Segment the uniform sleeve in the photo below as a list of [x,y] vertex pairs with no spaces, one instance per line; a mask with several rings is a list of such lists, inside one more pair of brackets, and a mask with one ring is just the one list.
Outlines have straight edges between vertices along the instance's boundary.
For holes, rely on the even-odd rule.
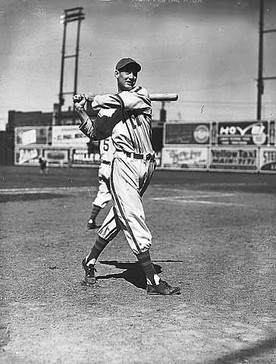
[[147,91],[140,86],[136,86],[133,90],[129,91],[123,91],[118,94],[114,95],[99,95],[95,96],[92,106],[95,110],[103,108],[120,108],[122,107],[127,110],[134,110],[151,113],[151,102]]
[[78,110],[77,110],[79,117],[79,118],[81,122],[79,126],[80,132],[81,130],[83,134],[92,139],[95,139],[95,125],[84,109],[80,109]]
[[[136,88],[132,91],[128,92],[129,91],[124,91],[119,94],[120,97],[126,110],[133,110],[150,111],[151,109],[151,101],[148,94],[145,89],[140,88]],[[134,90],[137,89],[137,91]]]
[[92,107],[94,110],[107,109],[116,109],[121,108],[122,104],[121,103],[120,97],[119,99],[118,95],[113,95],[108,94],[104,95],[96,95],[92,103]]
[[96,138],[95,132],[95,128],[90,118],[87,118],[84,122],[83,120],[79,126],[80,131],[89,138],[93,140],[97,139]]

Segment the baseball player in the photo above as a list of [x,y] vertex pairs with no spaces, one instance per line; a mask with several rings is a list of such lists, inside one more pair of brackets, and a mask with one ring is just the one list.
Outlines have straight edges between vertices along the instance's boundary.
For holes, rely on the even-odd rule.
[[115,150],[113,144],[111,137],[99,141],[100,157],[100,164],[98,172],[98,176],[99,184],[98,191],[96,197],[92,203],[91,215],[87,223],[87,229],[94,229],[97,227],[96,223],[96,219],[101,209],[103,209],[112,199],[110,191],[110,183],[111,163],[113,156]]
[[115,151],[111,167],[110,186],[113,201],[113,205],[98,232],[95,244],[82,263],[85,273],[85,284],[92,284],[96,283],[95,264],[102,251],[115,236],[122,230],[130,247],[137,258],[145,275],[147,282],[147,293],[158,295],[171,295],[180,293],[180,288],[171,286],[160,278],[155,269],[150,256],[150,249],[152,241],[152,236],[146,224],[144,209],[142,203],[142,197],[149,184],[156,166],[151,140],[151,122],[152,108],[148,92],[142,86],[136,86],[137,76],[142,67],[132,58],[123,58],[116,65],[114,75],[117,81],[117,94],[97,95],[93,98],[92,107],[99,112],[95,121],[90,119],[84,108],[86,102],[84,94],[74,96],[73,100],[81,122],[80,129],[85,135],[91,138],[97,138],[99,134],[97,128],[101,121],[112,124],[112,139],[115,147]]
[[43,157],[39,157],[40,170],[40,174],[43,175],[47,175],[48,173],[47,160],[42,158]]

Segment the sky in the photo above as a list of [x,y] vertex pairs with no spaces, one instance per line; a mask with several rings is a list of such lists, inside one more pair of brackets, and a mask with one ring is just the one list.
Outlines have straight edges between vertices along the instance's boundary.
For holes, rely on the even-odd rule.
[[[54,103],[58,102],[60,81],[63,26],[60,22],[60,17],[66,9],[82,7],[86,17],[81,23],[78,81],[78,92],[109,93],[116,93],[116,82],[113,74],[115,65],[121,57],[132,57],[143,66],[136,83],[143,85],[150,93],[175,92],[179,94],[179,100],[165,104],[168,120],[191,121],[242,120],[256,120],[259,24],[259,0],[65,0],[0,0],[0,61],[1,67],[0,90],[0,129],[4,129],[7,122],[9,110],[52,112]],[[264,36],[264,76],[276,76],[276,33],[269,33]],[[276,118],[276,80],[265,81],[262,115],[263,119]],[[265,29],[276,28],[276,4],[271,0],[265,0]],[[73,92],[74,58],[65,60],[64,86],[63,92]],[[67,25],[66,55],[74,54],[76,41],[76,21]],[[153,102],[153,117],[159,119],[161,102]],[[65,100],[64,111],[73,104],[69,95]]]

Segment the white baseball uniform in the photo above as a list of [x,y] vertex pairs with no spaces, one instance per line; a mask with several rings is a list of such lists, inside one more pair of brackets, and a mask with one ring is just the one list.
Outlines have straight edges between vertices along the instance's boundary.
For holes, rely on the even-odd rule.
[[111,137],[104,139],[99,142],[100,156],[100,164],[98,172],[98,177],[99,185],[97,194],[92,204],[100,207],[101,209],[105,207],[112,198],[110,191],[110,182],[111,164],[115,150]]
[[[95,96],[92,106],[95,110],[99,110],[98,118],[102,117],[106,119],[110,118],[112,123],[113,117],[118,120],[112,131],[112,139],[116,150],[114,156],[111,167],[110,187],[114,206],[110,210],[98,232],[98,236],[106,241],[111,241],[118,233],[122,229],[132,250],[135,255],[148,251],[151,245],[152,236],[146,224],[144,210],[142,203],[142,196],[148,186],[156,166],[151,140],[151,117],[152,113],[151,102],[147,91],[142,86],[138,86],[129,91],[123,91],[115,95],[101,95]],[[90,119],[86,119],[79,127],[87,136],[92,137],[94,134],[93,125]],[[118,111],[122,113],[118,118]]]

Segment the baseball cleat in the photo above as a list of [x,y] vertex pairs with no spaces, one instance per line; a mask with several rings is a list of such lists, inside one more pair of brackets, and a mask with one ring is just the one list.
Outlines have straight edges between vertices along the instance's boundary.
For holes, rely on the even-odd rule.
[[91,219],[89,219],[87,223],[87,227],[90,231],[90,229],[95,229],[97,227],[96,224],[95,220]]
[[173,287],[171,286],[166,282],[162,280],[160,280],[159,284],[154,286],[152,285],[147,285],[147,294],[152,295],[172,295],[181,294],[180,287]]
[[85,271],[84,283],[87,285],[94,285],[96,282],[96,278],[95,274],[96,270],[93,264],[88,265],[86,261],[86,258],[84,258],[82,262],[82,265]]

